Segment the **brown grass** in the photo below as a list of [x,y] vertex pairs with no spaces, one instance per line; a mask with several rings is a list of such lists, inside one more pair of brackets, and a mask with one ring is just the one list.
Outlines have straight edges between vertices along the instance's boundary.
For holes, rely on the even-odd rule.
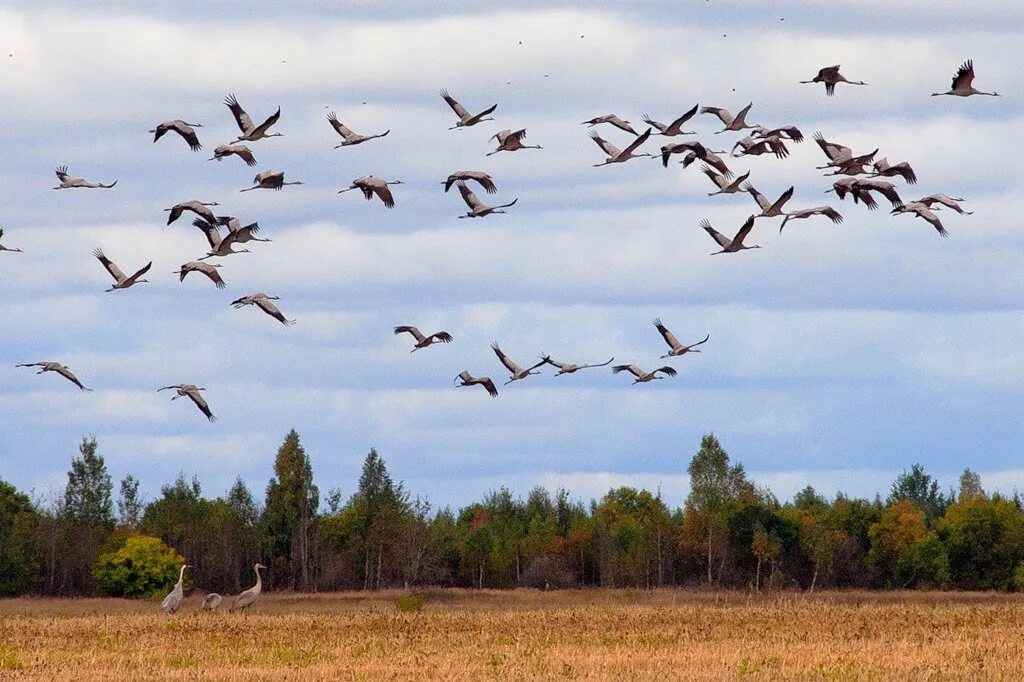
[[241,615],[197,613],[200,596],[192,596],[178,615],[164,618],[155,603],[105,599],[0,601],[0,678],[37,679],[425,679],[713,679],[747,677],[754,679],[977,679],[1024,679],[1024,600],[1013,595],[966,593],[880,593],[856,592],[757,596],[669,591],[598,590],[557,592],[432,590],[421,612],[401,612],[395,599],[406,593],[291,595],[264,595],[251,612]]

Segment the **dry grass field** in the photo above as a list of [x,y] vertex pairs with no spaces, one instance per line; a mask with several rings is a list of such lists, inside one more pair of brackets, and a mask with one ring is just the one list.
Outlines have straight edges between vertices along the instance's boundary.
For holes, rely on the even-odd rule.
[[400,593],[296,595],[266,595],[245,615],[198,613],[199,595],[189,598],[182,612],[169,618],[157,613],[157,603],[103,599],[69,600],[0,599],[0,679],[356,679],[713,679],[747,677],[755,679],[1024,679],[1024,600],[1013,595],[946,593],[840,593],[761,595],[697,593],[674,591],[571,591],[554,593],[441,590],[427,592],[422,612],[402,612],[395,605]]

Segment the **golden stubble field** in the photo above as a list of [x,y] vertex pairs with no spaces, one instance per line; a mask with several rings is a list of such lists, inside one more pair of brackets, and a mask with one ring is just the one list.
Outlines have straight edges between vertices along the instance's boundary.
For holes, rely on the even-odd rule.
[[314,595],[265,595],[246,615],[198,613],[199,595],[193,595],[177,615],[164,618],[155,603],[106,599],[64,600],[0,599],[0,679],[342,679],[735,679],[1024,679],[1024,600],[1014,595],[946,593],[840,593],[755,595],[672,591],[584,590],[563,592],[431,590],[420,613],[400,612],[394,602],[399,593],[338,593]]

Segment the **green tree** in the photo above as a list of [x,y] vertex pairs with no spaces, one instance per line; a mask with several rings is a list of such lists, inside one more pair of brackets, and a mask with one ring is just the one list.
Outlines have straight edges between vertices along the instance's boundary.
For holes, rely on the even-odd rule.
[[79,446],[80,457],[72,459],[65,492],[64,511],[77,523],[92,527],[109,528],[114,524],[113,506],[111,497],[112,483],[103,458],[98,452],[98,446],[95,438],[83,438]]
[[302,446],[297,432],[293,428],[286,436],[276,455],[274,466],[275,477],[268,482],[264,515],[264,527],[267,534],[268,550],[272,563],[272,570],[285,572],[293,588],[308,589],[311,583],[310,564],[311,535],[315,529],[316,515],[319,504],[319,491],[313,480],[311,463]]
[[18,596],[28,591],[36,579],[39,568],[39,558],[35,540],[38,515],[29,498],[15,489],[11,484],[0,480],[0,597]]
[[980,475],[968,468],[965,468],[960,477],[959,482],[959,489],[957,499],[962,500],[972,497],[987,495],[983,489]]
[[118,509],[119,523],[122,527],[135,528],[141,519],[143,505],[139,496],[139,480],[130,474],[121,480],[118,502]]
[[710,585],[714,581],[713,568],[716,549],[721,556],[720,567],[724,566],[725,554],[723,550],[728,541],[728,518],[731,509],[743,494],[754,494],[753,486],[747,481],[742,464],[731,465],[727,454],[713,434],[706,434],[702,439],[700,448],[691,461],[688,468],[691,482],[691,490],[686,502],[687,512],[705,538],[707,562],[707,580]]
[[938,536],[946,547],[951,583],[960,589],[992,589],[1007,590],[1013,587],[1015,570],[1024,559],[1024,517],[1013,502],[1000,497],[971,496],[952,505],[937,525]]
[[175,583],[184,560],[179,554],[155,537],[140,535],[132,535],[125,538],[121,546],[100,555],[94,568],[94,575],[102,593],[109,596],[126,597],[148,597],[159,596],[170,590]]
[[901,500],[909,500],[924,513],[926,521],[930,524],[943,514],[949,502],[939,489],[939,483],[928,474],[920,464],[914,463],[909,471],[903,471],[892,485],[887,504],[890,505]]
[[909,499],[899,499],[886,509],[877,523],[873,524],[868,531],[871,546],[868,556],[869,561],[878,569],[884,581],[891,585],[895,577],[895,571],[897,564],[910,547],[927,535],[927,522],[924,512]]

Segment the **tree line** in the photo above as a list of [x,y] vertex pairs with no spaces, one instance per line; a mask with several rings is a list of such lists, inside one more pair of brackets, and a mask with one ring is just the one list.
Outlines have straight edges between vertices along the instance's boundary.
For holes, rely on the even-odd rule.
[[705,435],[688,468],[692,492],[674,508],[659,493],[621,486],[586,504],[566,492],[534,487],[523,499],[503,487],[458,510],[437,509],[393,479],[375,449],[366,456],[356,490],[345,500],[336,487],[321,495],[298,434],[292,429],[278,450],[272,474],[260,503],[239,477],[223,496],[207,497],[197,479],[181,475],[146,504],[140,498],[138,479],[130,475],[121,480],[116,493],[95,438],[83,438],[69,469],[64,493],[50,502],[35,500],[0,479],[0,597],[27,594],[66,596],[110,593],[110,584],[132,584],[122,568],[126,552],[141,551],[173,581],[181,556],[191,564],[190,586],[204,590],[235,594],[252,581],[251,566],[258,561],[268,566],[264,582],[267,589],[309,591],[432,585],[489,588],[531,587],[553,589],[583,586],[650,588],[679,586],[753,590],[852,588],[1024,590],[1024,506],[1020,497],[985,493],[979,475],[965,469],[957,489],[946,491],[918,464],[896,477],[886,498],[860,499],[840,494],[829,500],[809,486],[784,503],[748,479],[742,464],[732,462],[714,435]]

